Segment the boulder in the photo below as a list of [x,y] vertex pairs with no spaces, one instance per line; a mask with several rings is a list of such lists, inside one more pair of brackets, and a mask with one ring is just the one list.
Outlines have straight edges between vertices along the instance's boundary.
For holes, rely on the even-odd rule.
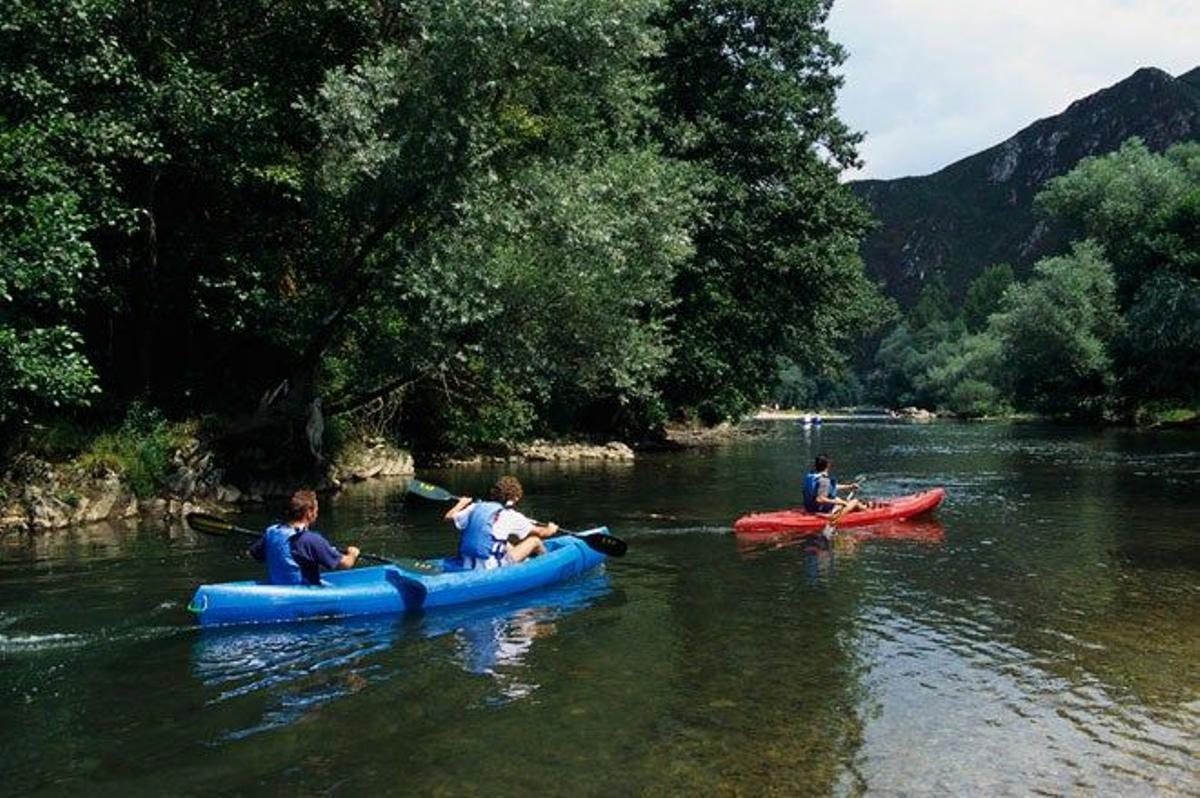
[[243,499],[243,492],[233,485],[222,484],[217,486],[215,493],[215,498],[217,502],[232,504],[237,503]]
[[64,527],[70,525],[73,508],[67,503],[36,485],[29,485],[25,490],[24,501],[28,514],[28,526],[34,530],[46,530]]
[[931,411],[913,406],[908,406],[895,411],[895,416],[922,423],[932,421],[937,418],[937,414]]
[[379,477],[412,476],[415,472],[413,458],[408,452],[392,446],[383,441],[375,440],[360,446],[349,447],[334,463],[330,483],[339,484],[344,481],[359,481]]

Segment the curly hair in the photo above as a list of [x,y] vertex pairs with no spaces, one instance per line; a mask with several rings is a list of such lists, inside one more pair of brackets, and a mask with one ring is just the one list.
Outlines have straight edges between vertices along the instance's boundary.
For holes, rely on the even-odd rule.
[[516,504],[523,498],[523,488],[516,476],[506,475],[499,478],[489,491],[490,499],[508,505]]

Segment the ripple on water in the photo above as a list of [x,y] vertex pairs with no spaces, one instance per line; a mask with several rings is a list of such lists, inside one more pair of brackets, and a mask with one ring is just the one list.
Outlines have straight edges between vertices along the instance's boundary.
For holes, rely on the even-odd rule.
[[71,633],[19,634],[6,634],[0,633],[0,655],[40,654],[49,651],[55,651],[80,647],[86,645],[89,641],[89,637],[84,635]]
[[[862,774],[870,788],[885,792],[906,784],[935,781],[958,795],[987,786],[1002,791],[1027,792],[1045,789],[1054,794],[1072,786],[1117,793],[1148,788],[1193,793],[1197,762],[1193,742],[1198,715],[1195,706],[1183,708],[1169,718],[1153,717],[1145,708],[1092,677],[1076,662],[1064,661],[1061,644],[1039,652],[1011,639],[1004,609],[981,602],[977,608],[909,609],[936,602],[912,594],[897,598],[891,607],[877,607],[859,615],[868,686],[876,705],[875,720],[867,729]],[[914,767],[908,741],[920,738],[925,754]],[[939,758],[938,750],[953,753]]]

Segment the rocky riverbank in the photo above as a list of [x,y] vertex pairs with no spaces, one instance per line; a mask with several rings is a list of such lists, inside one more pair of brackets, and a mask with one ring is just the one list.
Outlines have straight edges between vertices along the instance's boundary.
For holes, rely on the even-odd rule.
[[538,439],[527,443],[517,443],[500,447],[493,451],[464,457],[447,458],[437,464],[447,466],[467,466],[491,463],[540,462],[593,461],[622,462],[632,462],[635,458],[635,452],[629,445],[618,441],[596,444],[576,442],[547,441]]
[[[296,487],[295,480],[229,479],[214,456],[198,439],[190,439],[171,452],[166,475],[153,495],[137,495],[128,477],[110,466],[91,463],[85,458],[59,464],[27,455],[18,456],[0,480],[0,530],[37,532],[104,521],[149,517],[178,517],[196,510],[211,510],[232,504],[259,503],[290,494]],[[377,439],[348,445],[313,482],[318,491],[335,491],[346,483],[381,477],[411,476],[414,472],[412,455]]]
[[[39,532],[105,521],[144,518],[180,518],[191,511],[225,511],[232,505],[264,503],[290,494],[300,484],[296,479],[268,478],[234,479],[222,468],[215,454],[193,436],[173,448],[165,474],[154,491],[135,492],[133,481],[115,467],[83,456],[65,463],[21,454],[0,477],[0,533],[11,531]],[[767,432],[766,425],[725,423],[710,428],[692,424],[667,426],[661,439],[632,445],[617,440],[602,443],[538,440],[501,445],[490,451],[467,456],[434,460],[434,465],[467,467],[489,464],[526,462],[633,463],[637,451],[673,450],[714,445]],[[321,492],[335,492],[348,483],[378,478],[413,476],[413,455],[376,438],[349,444],[317,476],[303,481]]]

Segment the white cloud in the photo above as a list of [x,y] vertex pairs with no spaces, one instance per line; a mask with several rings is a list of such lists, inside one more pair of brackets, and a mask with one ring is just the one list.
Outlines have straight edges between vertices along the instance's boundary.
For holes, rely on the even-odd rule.
[[1192,0],[836,0],[829,24],[833,38],[848,49],[850,56],[843,69],[846,81],[839,98],[840,115],[851,127],[868,134],[860,150],[867,166],[853,177],[893,177],[930,172],[1001,141],[1037,119],[1057,114],[1073,101],[1123,79],[1141,66],[1156,66],[1176,75],[1200,65],[1200,2]]

